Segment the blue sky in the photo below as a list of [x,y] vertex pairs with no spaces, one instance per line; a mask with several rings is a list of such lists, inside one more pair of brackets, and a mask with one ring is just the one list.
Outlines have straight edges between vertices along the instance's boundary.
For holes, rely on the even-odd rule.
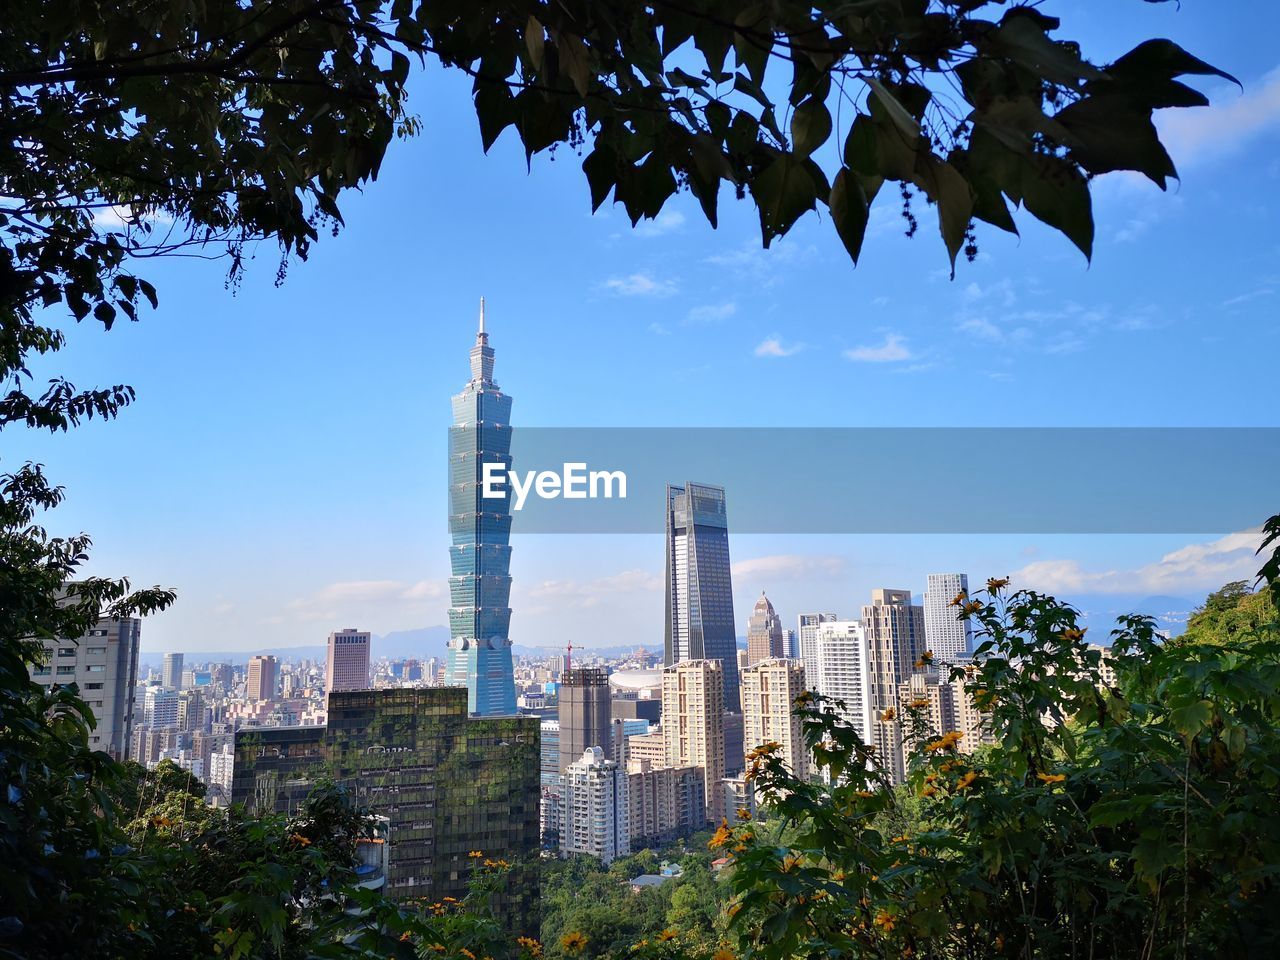
[[[1021,240],[984,230],[981,257],[948,282],[944,251],[930,228],[908,241],[891,201],[875,211],[862,265],[851,267],[829,223],[810,217],[769,251],[760,250],[755,210],[723,193],[720,230],[710,230],[689,198],[676,198],[656,221],[632,230],[619,207],[592,215],[578,159],[566,150],[527,167],[511,131],[484,157],[462,76],[432,71],[417,77],[410,106],[425,122],[421,137],[393,145],[379,181],[343,205],[349,226],[275,287],[276,250],[261,246],[238,294],[224,289],[225,265],[192,259],[154,265],[161,309],[108,334],[86,322],[55,367],[81,383],[130,382],[140,400],[115,424],[91,424],[67,437],[7,436],[7,465],[26,456],[43,462],[70,495],[50,526],[94,534],[94,570],[177,587],[180,603],[144,625],[144,649],[246,649],[320,643],[331,629],[354,625],[380,633],[444,622],[447,604],[444,458],[450,396],[465,383],[478,297],[485,296],[500,385],[515,398],[515,425],[1143,426],[1274,426],[1280,266],[1276,201],[1280,175],[1280,59],[1267,39],[1280,29],[1280,11],[1266,3],[1125,3],[1054,5],[1096,60],[1108,60],[1148,35],[1166,35],[1243,80],[1245,92],[1217,81],[1202,85],[1216,105],[1160,121],[1182,179],[1167,195],[1135,177],[1109,176],[1095,184],[1098,241],[1091,267],[1065,240],[1025,218]],[[786,621],[808,608],[854,615],[876,585],[922,589],[926,572],[960,568],[975,577],[1020,572],[1020,583],[1068,592],[1197,595],[1253,570],[1248,535],[1223,537],[733,537],[738,620],[764,587]],[[661,645],[662,542],[652,537],[515,537],[512,638],[527,645]]]

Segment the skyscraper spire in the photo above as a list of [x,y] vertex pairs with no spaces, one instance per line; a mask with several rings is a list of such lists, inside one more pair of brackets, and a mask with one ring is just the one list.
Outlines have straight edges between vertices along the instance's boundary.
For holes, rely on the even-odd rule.
[[494,352],[488,343],[488,337],[485,327],[485,300],[481,296],[478,330],[475,344],[470,353],[472,383],[497,390],[497,384],[493,381]]

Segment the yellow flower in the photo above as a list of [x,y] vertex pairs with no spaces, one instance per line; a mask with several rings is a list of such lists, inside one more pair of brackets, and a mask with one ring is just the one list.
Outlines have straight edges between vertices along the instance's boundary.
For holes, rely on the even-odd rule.
[[934,796],[937,792],[935,787],[931,785],[927,785],[921,789],[919,796],[924,797],[929,797]]
[[473,850],[468,853],[468,857],[474,859],[479,859],[484,857],[484,853],[479,850]]
[[809,691],[804,691],[794,699],[794,706],[801,707],[806,706],[813,702],[813,694]]
[[1068,628],[1061,632],[1062,639],[1069,641],[1079,641],[1083,639],[1088,628],[1081,629],[1073,628]]
[[875,925],[880,928],[883,932],[888,933],[894,929],[895,923],[894,917],[882,908],[877,913],[874,920]]
[[476,960],[475,954],[466,948],[462,948],[458,951],[469,960]]
[[734,953],[726,947],[721,947],[712,955],[712,960],[736,960]]
[[580,932],[572,931],[563,935],[560,939],[560,945],[563,950],[573,954],[581,953],[588,943],[588,938]]
[[655,938],[660,942],[668,942],[674,939],[678,936],[678,931],[673,928],[666,928]]
[[907,709],[912,710],[927,708],[929,705],[929,700],[921,698],[916,698],[907,704]]
[[873,792],[865,790],[855,790],[855,795],[861,798],[870,798],[875,795]]
[[880,713],[879,719],[884,722],[888,722],[893,721],[896,715],[896,711],[892,706]]
[[641,941],[631,946],[631,948],[633,951],[642,949],[648,945],[648,939],[642,939]]
[[726,846],[733,836],[732,832],[728,826],[727,819],[722,819],[722,823],[708,843],[710,849]]
[[298,833],[293,833],[290,838],[292,842],[301,847],[306,847],[312,844],[311,843],[310,839]]
[[914,664],[917,669],[923,669],[932,663],[934,656],[933,651],[925,651]]
[[736,809],[735,814],[739,821],[750,821],[752,817],[751,811],[744,807]]
[[1010,578],[990,578],[987,582],[987,590],[990,592],[997,592],[1008,586],[1010,582]]
[[955,747],[959,740],[963,738],[963,733],[956,731],[951,731],[946,733],[939,739],[928,744],[925,748],[927,752],[935,752],[952,749]]
[[516,939],[518,944],[528,950],[531,956],[536,958],[542,956],[542,946],[538,940],[530,937],[521,936]]
[[963,775],[957,783],[956,788],[958,790],[963,790],[970,786],[977,778],[977,773],[972,770]]
[[429,947],[435,952],[440,953],[444,953],[446,949],[441,943],[434,943]]
[[1039,780],[1046,784],[1054,784],[1063,782],[1067,777],[1063,774],[1050,774],[1038,773],[1037,776]]
[[966,591],[962,590],[951,600],[949,605],[958,607],[963,605],[967,601],[968,596]]
[[962,613],[967,615],[979,612],[983,609],[983,604],[977,600],[966,603],[961,609]]

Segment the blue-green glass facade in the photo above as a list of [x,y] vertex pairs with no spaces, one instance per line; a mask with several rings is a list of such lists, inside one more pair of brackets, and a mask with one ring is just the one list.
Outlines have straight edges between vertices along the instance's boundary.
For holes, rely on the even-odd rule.
[[449,514],[451,574],[450,637],[445,683],[468,688],[468,712],[481,716],[513,714],[516,709],[510,627],[510,542],[511,515],[509,487],[504,484],[502,498],[483,497],[484,463],[498,463],[510,469],[511,398],[501,392],[493,378],[494,354],[483,326],[483,306],[480,331],[471,353],[471,380],[452,401],[453,421],[449,435]]

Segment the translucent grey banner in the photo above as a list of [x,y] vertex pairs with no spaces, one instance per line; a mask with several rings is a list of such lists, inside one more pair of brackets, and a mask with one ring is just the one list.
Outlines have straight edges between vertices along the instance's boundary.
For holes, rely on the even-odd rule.
[[[1280,428],[516,428],[510,430],[511,461],[476,466],[480,503],[511,511],[513,533],[663,533],[665,526],[666,487],[690,482],[724,487],[728,528],[735,533],[1222,533],[1252,528],[1280,510]],[[455,502],[466,503],[470,492],[457,489]],[[452,470],[454,485],[471,467]]]

